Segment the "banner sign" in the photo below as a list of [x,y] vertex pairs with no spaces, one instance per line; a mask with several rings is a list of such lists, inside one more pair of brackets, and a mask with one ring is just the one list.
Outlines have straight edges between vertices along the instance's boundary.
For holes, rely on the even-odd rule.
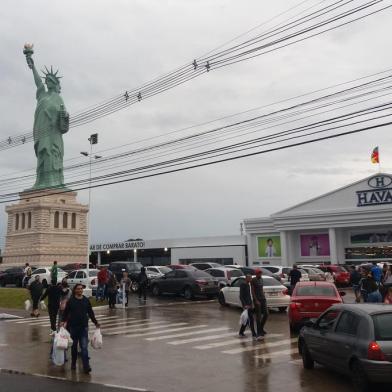
[[95,251],[106,251],[110,250],[111,251],[120,250],[141,249],[145,248],[145,241],[133,241],[131,242],[121,242],[115,243],[95,244],[91,244],[90,247],[90,252]]

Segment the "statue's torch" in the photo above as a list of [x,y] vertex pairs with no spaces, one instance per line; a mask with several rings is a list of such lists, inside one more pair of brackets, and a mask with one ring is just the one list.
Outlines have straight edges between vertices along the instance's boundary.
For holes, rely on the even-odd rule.
[[27,63],[30,69],[31,68],[32,68],[34,63],[32,58],[33,52],[34,54],[33,48],[33,44],[27,43],[25,43],[23,53],[25,54]]

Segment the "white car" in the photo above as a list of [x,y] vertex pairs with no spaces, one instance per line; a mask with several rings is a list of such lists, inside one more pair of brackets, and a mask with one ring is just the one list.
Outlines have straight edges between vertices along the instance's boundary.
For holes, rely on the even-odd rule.
[[[275,274],[279,275],[281,278],[282,283],[284,283],[288,282],[288,276],[290,272],[292,269],[292,267],[279,266],[263,265],[263,269],[264,268]],[[308,273],[304,270],[298,268],[301,272],[301,281],[310,281]]]
[[89,277],[87,277],[87,269],[78,269],[80,270],[75,270],[70,272],[67,278],[68,285],[72,289],[75,285],[80,283],[81,284],[87,288],[91,288],[94,292],[97,288],[98,282],[97,276],[99,271],[98,269],[89,269]]
[[145,267],[148,279],[153,279],[161,277],[172,270],[171,268],[164,266],[149,266]]
[[236,268],[229,268],[225,266],[226,267],[210,268],[205,270],[205,272],[209,273],[217,284],[219,288],[225,287],[226,285],[230,284],[233,279],[238,277],[243,276],[243,272],[240,269]]
[[[285,312],[290,302],[290,297],[288,294],[288,289],[275,279],[268,276],[262,276],[263,284],[263,289],[266,299],[268,308],[278,308],[280,312]],[[232,284],[221,289],[218,296],[219,303],[223,306],[228,305],[233,305],[242,308],[242,305],[240,299],[240,285],[245,282],[245,277],[242,276],[233,280]]]
[[[46,286],[51,283],[51,268],[53,267],[39,267],[33,271],[31,277],[28,282],[28,285],[32,283],[35,279],[35,276],[39,275],[40,276],[40,280],[43,285]],[[67,276],[67,272],[66,272],[60,268],[58,268],[58,272],[57,281],[61,283],[61,280]]]

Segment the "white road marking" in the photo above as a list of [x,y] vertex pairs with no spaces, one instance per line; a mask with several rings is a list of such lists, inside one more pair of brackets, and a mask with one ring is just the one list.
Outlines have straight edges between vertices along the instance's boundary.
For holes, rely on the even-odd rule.
[[147,335],[153,335],[162,333],[175,332],[183,330],[187,330],[191,329],[207,327],[207,325],[198,325],[196,326],[184,327],[158,331],[152,332],[143,333],[139,334],[126,334],[125,336],[129,338],[138,337],[143,337]]
[[[228,340],[221,342],[212,343],[204,345],[192,347],[195,349],[203,350],[230,345],[239,344],[252,341],[252,337],[246,338],[242,338],[236,337],[236,338]],[[283,334],[267,334],[268,338],[266,339],[272,338],[279,337],[283,336]]]
[[[221,330],[221,331],[225,330],[229,330],[229,328],[223,327],[221,328],[220,328],[205,330],[189,332],[177,334],[163,336],[157,337],[147,338],[144,340],[152,341],[168,339],[179,337],[190,336],[192,336],[196,334],[201,334],[214,331],[218,331]],[[233,333],[230,334],[233,335]]]
[[294,338],[290,339],[286,339],[279,341],[271,342],[255,341],[255,345],[251,346],[222,351],[222,353],[229,354],[235,354],[263,349],[267,349],[273,347],[277,347],[290,344],[297,342],[297,338]]
[[146,389],[134,387],[123,386],[119,385],[111,384],[102,384],[105,386],[110,388],[114,388],[127,390],[132,391],[148,392],[148,390]]
[[[116,318],[117,320],[118,318],[118,316],[106,317],[108,318],[103,319],[99,316],[96,316],[96,317],[100,324],[108,322],[114,322]],[[46,322],[42,323],[36,323],[33,325],[39,325],[43,327],[47,327],[50,326],[50,323]],[[89,320],[89,324],[92,325],[94,325],[91,320]],[[108,320],[111,319],[113,320]]]
[[144,322],[139,322],[135,324],[115,326],[102,328],[102,329],[104,333],[119,330],[119,329],[124,330],[132,329],[137,328],[143,328],[139,330],[142,330],[148,328],[151,324],[152,326],[162,324],[166,325],[170,322],[166,321],[153,321],[155,322],[150,321],[146,321]]
[[268,359],[272,359],[276,357],[287,355],[296,354],[298,354],[298,352],[297,348],[294,348],[290,349],[278,351],[271,353],[267,353],[260,355],[256,355],[255,358]]
[[[107,332],[103,331],[105,335],[110,336],[114,335],[125,334],[131,332],[139,332],[153,330],[161,328],[165,328],[174,326],[187,325],[187,323],[177,323],[173,324],[168,324],[160,325],[149,327],[147,326],[143,328],[140,328],[136,326],[136,329],[133,329],[134,327],[127,328],[119,331],[113,332]],[[145,334],[140,334],[141,337]],[[161,331],[157,332],[160,333],[160,332]]]
[[194,342],[201,341],[211,340],[218,339],[226,337],[231,336],[233,335],[232,331],[231,333],[222,334],[218,335],[212,335],[199,337],[181,340],[178,341],[168,342],[168,344],[173,345],[178,345],[190,343]]
[[[16,321],[15,324],[24,324],[29,323],[32,325],[38,325],[50,321],[49,317],[45,317],[34,318],[21,320]],[[98,319],[100,319],[106,317],[105,315],[99,315],[95,317]],[[110,318],[115,318],[119,316],[113,316]]]

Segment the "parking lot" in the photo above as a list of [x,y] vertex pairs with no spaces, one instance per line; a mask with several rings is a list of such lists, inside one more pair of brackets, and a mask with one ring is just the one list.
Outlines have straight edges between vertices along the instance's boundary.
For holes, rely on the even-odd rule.
[[84,381],[157,391],[210,391],[214,390],[237,391],[296,391],[348,391],[352,390],[349,380],[320,366],[310,371],[305,371],[297,352],[295,335],[290,334],[286,313],[271,311],[266,327],[268,333],[264,342],[255,342],[249,339],[249,331],[246,339],[238,339],[240,309],[220,306],[216,300],[186,301],[180,297],[149,298],[146,304],[140,302],[132,295],[129,309],[96,309],[104,337],[104,346],[102,350],[90,351],[92,370],[91,376],[86,376],[79,370],[73,373],[66,364],[65,369],[53,366],[49,359],[50,342],[48,318],[44,315],[37,320],[27,319],[0,321],[0,368],[17,370],[31,374],[39,374],[71,380]]

